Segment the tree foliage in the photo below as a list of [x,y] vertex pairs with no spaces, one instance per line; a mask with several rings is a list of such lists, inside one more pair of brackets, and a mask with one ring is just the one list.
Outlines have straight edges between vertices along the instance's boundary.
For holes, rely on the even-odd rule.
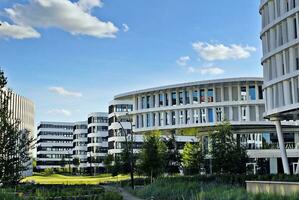
[[177,144],[175,137],[174,132],[171,132],[171,134],[169,138],[165,139],[164,143],[165,142],[167,149],[165,161],[166,161],[165,172],[169,174],[175,174],[180,172],[181,158],[181,154],[180,154],[178,149]]
[[0,71],[0,183],[7,185],[13,185],[18,183],[21,179],[22,173],[29,169],[29,167],[31,164],[30,150],[32,147],[34,141],[30,134],[28,130],[19,130],[20,124],[19,120],[13,118],[13,114],[9,108],[10,97],[12,93],[9,89],[6,88],[7,80],[5,76],[3,71]]
[[160,137],[160,133],[159,131],[155,131],[145,136],[144,137],[144,141],[139,157],[140,155],[140,162],[139,167],[141,172],[143,172],[146,176],[151,177],[151,181],[156,177],[163,173],[165,169],[165,165],[166,151],[167,148],[165,144]]
[[231,126],[228,121],[224,121],[223,123],[216,126],[215,130],[210,133],[211,145],[211,151],[210,153],[212,157],[213,161],[213,173],[237,173],[241,174],[246,172],[246,163],[248,162],[248,158],[247,153],[245,148],[239,141],[237,137],[233,134]]
[[198,174],[204,162],[203,154],[202,151],[202,147],[201,142],[196,142],[198,143],[186,143],[183,150],[182,159],[183,164],[184,174],[189,175]]

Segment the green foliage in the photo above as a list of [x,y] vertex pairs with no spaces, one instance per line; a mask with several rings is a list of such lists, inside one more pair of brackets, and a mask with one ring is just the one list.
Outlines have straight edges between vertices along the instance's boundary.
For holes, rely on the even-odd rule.
[[155,131],[147,135],[144,137],[144,141],[139,157],[140,155],[140,161],[139,168],[146,176],[151,177],[151,180],[159,175],[164,172],[165,168],[165,164],[166,152],[167,148],[164,142],[161,140],[159,131]]
[[176,174],[180,172],[179,170],[181,163],[181,156],[178,150],[177,145],[174,134],[174,132],[172,132],[170,138],[169,138],[164,141],[167,147],[167,150],[165,160],[166,164],[165,168],[165,172],[169,174]]
[[236,199],[245,200],[293,200],[298,199],[299,195],[295,195],[288,197],[280,196],[269,194],[261,194],[255,195],[247,192],[245,187],[217,182],[215,182],[216,177],[214,177],[214,180],[209,180],[209,177],[205,177],[208,179],[203,179],[199,176],[191,177],[186,176],[184,177],[168,177],[158,178],[154,183],[130,192],[134,193],[137,196],[141,198],[147,199],[151,197],[156,200],[186,200],[184,199],[193,200],[214,200],[218,199],[225,200],[238,200]]
[[203,156],[202,151],[202,147],[201,143],[186,143],[183,150],[182,159],[184,171],[184,174],[190,175],[194,174],[198,174],[200,172],[200,168],[202,167],[204,159]]
[[63,169],[65,167],[66,163],[66,161],[64,157],[62,157],[62,159],[60,161],[60,165]]
[[112,167],[112,176],[116,176],[120,174],[122,170],[122,168],[121,170],[122,166],[119,158],[116,156],[114,160],[114,163]]
[[104,163],[106,171],[106,173],[110,173],[112,170],[112,163],[114,158],[112,154],[108,154],[105,158],[103,163]]
[[0,71],[0,133],[0,182],[4,185],[15,185],[20,181],[22,176],[22,172],[28,170],[31,164],[31,160],[30,156],[29,151],[32,147],[34,141],[30,134],[28,130],[19,130],[20,121],[13,118],[13,114],[9,108],[9,103],[12,91],[6,88],[7,80],[4,75],[3,71]]
[[54,173],[54,172],[53,168],[46,168],[44,171],[45,175],[50,175]]
[[76,157],[74,158],[73,159],[73,165],[77,167],[80,165],[80,159]]
[[221,124],[217,125],[215,129],[210,133],[211,142],[212,146],[210,154],[211,154],[213,161],[213,173],[237,173],[241,174],[246,172],[246,164],[248,160],[246,149],[239,142],[238,138],[235,137],[232,131],[231,124],[227,121],[225,121]]

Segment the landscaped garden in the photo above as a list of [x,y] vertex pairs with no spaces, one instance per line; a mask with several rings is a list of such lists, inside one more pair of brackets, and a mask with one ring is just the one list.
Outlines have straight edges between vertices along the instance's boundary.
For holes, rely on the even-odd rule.
[[[216,180],[215,177],[207,178],[197,176],[192,177],[161,177],[157,179],[154,183],[147,185],[143,187],[138,187],[133,191],[128,187],[127,189],[133,194],[143,199],[151,198],[157,200],[221,200],[297,200],[299,197],[298,195],[286,196],[280,196],[269,194],[256,194],[247,193],[245,187],[238,184],[239,181],[227,178],[227,180],[221,179]],[[236,184],[232,184],[233,180]]]
[[9,200],[33,199],[48,200],[55,199],[60,200],[69,199],[92,200],[122,200],[122,196],[116,192],[111,191],[107,191],[102,187],[98,185],[23,185],[21,184],[13,188],[0,188],[0,199]]

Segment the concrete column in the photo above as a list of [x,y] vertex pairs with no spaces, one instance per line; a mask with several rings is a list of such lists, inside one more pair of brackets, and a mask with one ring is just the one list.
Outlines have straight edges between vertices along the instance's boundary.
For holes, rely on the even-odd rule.
[[213,114],[213,121],[215,124],[217,120],[216,113],[216,108],[214,107],[212,108]]
[[241,106],[238,106],[238,121],[243,121],[242,116],[242,111]]
[[294,47],[290,47],[289,50],[289,57],[290,61],[289,59],[290,68],[290,72],[296,71],[296,62],[295,53],[295,49]]
[[193,104],[193,89],[191,88],[190,87],[188,91],[189,93],[189,100],[190,104]]
[[250,121],[250,107],[248,106],[246,106],[246,121]]
[[[176,105],[180,105],[179,100],[179,91],[176,91]],[[183,95],[183,104],[184,102],[184,93]]]
[[281,123],[280,119],[270,119],[273,120],[276,127],[277,134],[278,138],[280,151],[283,164],[284,173],[286,174],[290,174],[289,164],[288,162],[287,155],[285,147],[283,135],[282,130]]
[[273,1],[269,1],[268,5],[269,15],[269,21],[272,22],[275,18],[274,1],[273,3]]
[[259,106],[257,104],[255,107],[256,117],[256,121],[260,121],[261,118],[262,120],[262,115],[260,118],[259,112],[260,114],[259,110]]
[[288,32],[288,41],[292,41],[294,38],[294,31],[293,18],[287,18]]
[[249,85],[250,84],[246,83],[246,100],[250,100],[249,97]]
[[138,96],[138,110],[141,110],[142,106],[142,96]]
[[297,91],[295,85],[295,79],[293,78],[291,78],[291,82],[292,92],[292,99],[293,97],[292,102],[295,103],[297,102]]
[[212,89],[213,89],[213,102],[216,102],[216,87],[214,85]]
[[290,105],[291,103],[291,99],[290,88],[289,81],[283,81],[284,95],[283,94],[284,98],[285,105]]
[[278,173],[277,164],[277,158],[270,158],[270,164],[269,162],[270,166],[270,174],[277,174]]
[[225,86],[221,85],[221,102],[224,102],[224,87]]
[[144,127],[147,127],[147,115],[145,114],[143,114],[143,123]]
[[175,119],[176,123],[175,121],[176,125],[179,125],[179,110],[175,110]]
[[209,102],[208,101],[208,88],[205,88],[205,103]]
[[258,85],[259,84],[255,83],[255,88],[256,100],[259,100],[259,92]]
[[156,112],[155,122],[155,126],[159,126],[159,114],[160,113]]
[[172,106],[172,92],[170,90],[168,93],[168,100],[169,106]]
[[241,101],[241,86],[238,84],[237,88],[238,92],[237,90],[238,94],[238,101]]
[[190,120],[190,124],[193,124],[194,122],[194,114],[193,109],[189,109]]
[[229,121],[233,121],[233,108],[231,105],[229,108]]
[[185,111],[187,110],[183,110],[183,124],[186,124],[186,118],[187,120],[186,112]]
[[171,115],[171,111],[167,111],[167,116],[168,120],[167,118],[168,122],[168,125],[171,125],[172,123]]

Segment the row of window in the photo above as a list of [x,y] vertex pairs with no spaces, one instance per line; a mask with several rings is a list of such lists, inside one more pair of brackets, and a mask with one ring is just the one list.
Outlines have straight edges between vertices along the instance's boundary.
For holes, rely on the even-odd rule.
[[265,27],[277,18],[281,16],[292,9],[299,5],[299,0],[272,0],[267,2],[265,5],[261,10],[262,22],[262,27]]
[[107,153],[108,149],[107,147],[102,147],[95,146],[91,147],[88,147],[87,151],[93,153]]
[[69,130],[73,130],[73,125],[62,125],[46,124],[40,124],[37,129],[40,130],[38,129],[45,128],[58,129]]
[[71,132],[58,132],[46,131],[42,131],[38,133],[37,136],[45,135],[52,136],[59,136],[68,137],[72,137],[73,135],[73,133]]
[[87,125],[75,125],[73,130],[76,131],[74,130],[81,129],[87,129]]
[[108,137],[94,137],[90,138],[89,136],[88,140],[88,144],[98,143],[107,142],[108,141]]
[[133,106],[128,104],[123,104],[121,105],[113,105],[109,106],[109,114],[115,112],[128,112],[133,111]]
[[92,126],[88,128],[88,133],[95,133],[104,131],[108,131],[108,126]]
[[239,101],[263,99],[263,93],[261,84],[257,89],[255,85],[249,85],[248,88],[245,86],[240,86],[239,92],[237,86],[231,86],[231,98],[230,96],[229,87],[223,87],[223,98],[221,88],[211,89],[211,88],[206,90],[204,89],[199,90],[187,91],[188,90],[177,92],[175,91],[170,93],[170,97],[168,93],[162,93],[158,94],[158,103],[155,95],[148,95],[136,98],[136,110],[141,109],[145,109],[157,107],[184,105],[191,104],[191,100],[193,104],[200,103],[220,102],[225,101]]
[[43,147],[39,146],[38,148],[37,146],[37,151],[69,151],[73,148],[63,147]]
[[72,154],[39,154],[38,153],[37,158],[58,158],[56,159],[60,158],[58,159],[62,158],[60,159],[64,158],[65,159],[72,158]]
[[84,138],[82,139],[86,138],[87,138],[87,133],[81,133],[79,134],[74,134],[73,137],[74,141],[75,139],[79,139]]
[[136,127],[139,128],[160,126],[192,124],[208,123],[219,122],[223,121],[225,119],[232,121],[254,121],[263,120],[262,115],[265,110],[264,105],[261,105],[256,108],[256,106],[239,106],[241,107],[234,106],[230,108],[228,107],[203,108],[197,109],[193,109],[174,111],[162,112],[158,112],[142,114],[138,114],[136,117]]
[[88,124],[95,123],[108,123],[108,118],[106,117],[89,117],[88,120]]

